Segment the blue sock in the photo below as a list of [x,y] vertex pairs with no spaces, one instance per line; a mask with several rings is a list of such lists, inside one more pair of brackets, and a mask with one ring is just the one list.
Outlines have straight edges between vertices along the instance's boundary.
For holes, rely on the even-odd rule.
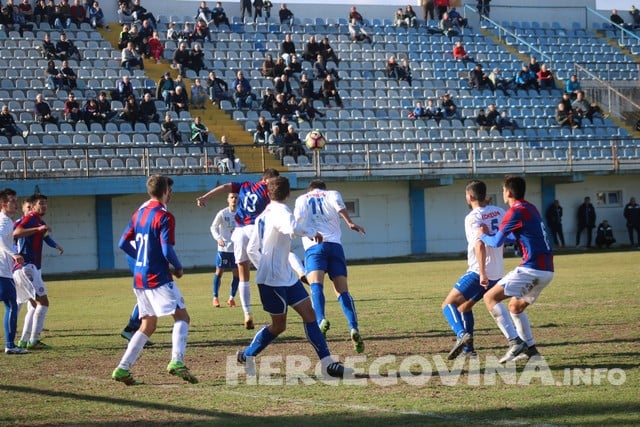
[[358,330],[358,324],[356,311],[354,302],[349,292],[342,292],[338,298],[343,312],[346,318],[349,325],[350,329],[354,329]]
[[213,286],[212,284],[213,290],[213,296],[217,298],[219,294],[219,290],[221,285],[221,278],[219,275],[215,274],[214,273],[213,280]]
[[[461,313],[463,322],[464,328],[467,332],[473,336],[474,330],[474,324],[475,324],[473,312],[471,311],[467,311],[469,312],[465,312]],[[473,346],[465,346],[463,351],[472,351],[474,350]]]
[[5,347],[8,348],[14,347],[14,344],[17,326],[17,322],[18,308],[17,304],[15,300],[15,295],[14,293],[12,300],[4,300],[5,310],[4,322],[3,323],[5,334]]
[[130,317],[129,322],[125,330],[129,330],[130,332],[134,332],[138,330],[139,329],[141,325],[141,321],[139,318],[139,311],[137,303],[134,307]]
[[234,298],[235,298],[236,295],[238,290],[239,282],[239,277],[235,276],[234,275],[231,283],[231,287],[230,296]]
[[453,330],[457,337],[461,337],[465,332],[462,316],[455,305],[449,304],[443,308],[443,314],[445,318]]
[[312,303],[316,316],[316,320],[318,324],[325,318],[325,297],[323,291],[323,285],[319,283],[312,283],[310,286]]
[[256,356],[274,340],[277,337],[271,333],[268,326],[265,326],[257,332],[252,341],[249,345],[244,351],[244,356],[247,357]]
[[305,333],[307,338],[314,348],[318,356],[321,360],[330,355],[329,349],[325,339],[320,330],[317,322],[305,322],[304,325]]

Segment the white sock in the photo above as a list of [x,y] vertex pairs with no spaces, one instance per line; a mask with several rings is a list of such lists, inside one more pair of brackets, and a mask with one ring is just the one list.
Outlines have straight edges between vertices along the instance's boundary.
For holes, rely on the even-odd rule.
[[172,361],[177,361],[182,362],[186,349],[189,324],[183,320],[175,321],[172,332]]
[[20,341],[27,342],[29,341],[31,335],[31,331],[33,323],[33,318],[35,311],[35,309],[28,300],[25,304],[27,305],[27,312],[25,316],[22,334],[20,340]]
[[136,361],[143,349],[149,338],[143,333],[139,331],[136,331],[130,340],[124,355],[119,364],[118,367],[125,370],[130,370],[130,369]]
[[33,323],[31,335],[31,343],[34,344],[38,342],[41,333],[43,329],[44,323],[48,310],[48,306],[40,305],[40,304],[35,308],[35,312],[33,318]]
[[491,314],[494,318],[499,328],[507,339],[509,341],[514,339],[518,337],[516,330],[510,317],[507,309],[501,303],[497,303],[490,311]]
[[512,319],[519,336],[526,342],[527,346],[532,347],[534,343],[530,322],[526,313],[524,312],[519,314],[509,313]]
[[250,282],[246,281],[239,281],[239,292],[242,308],[245,314],[251,314],[250,306],[251,302],[251,295]]

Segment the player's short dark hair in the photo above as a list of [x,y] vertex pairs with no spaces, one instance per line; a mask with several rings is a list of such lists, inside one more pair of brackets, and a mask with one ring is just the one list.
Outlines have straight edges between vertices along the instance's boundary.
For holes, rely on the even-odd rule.
[[487,190],[486,185],[483,181],[477,180],[472,180],[467,183],[465,190],[472,195],[475,200],[482,202],[486,200],[486,194]]
[[526,187],[526,183],[525,179],[519,176],[514,176],[508,175],[504,178],[503,187],[510,191],[514,199],[521,199],[525,197]]
[[312,180],[309,184],[308,189],[317,189],[326,190],[327,188],[326,184],[324,181],[320,180]]
[[9,202],[8,201],[10,196],[15,196],[17,195],[16,191],[10,188],[6,188],[1,191],[0,192],[0,202],[5,203]]
[[173,181],[170,177],[162,175],[151,175],[147,181],[146,185],[149,196],[156,198],[161,198],[167,190],[173,185]]
[[279,171],[273,168],[266,168],[263,173],[262,178],[264,180],[280,176]]
[[29,200],[29,203],[34,204],[38,201],[41,200],[48,200],[48,197],[45,195],[40,193],[36,193],[36,194],[31,195],[28,200]]
[[290,184],[288,178],[282,176],[278,176],[268,180],[267,185],[270,199],[276,201],[283,201],[289,196],[290,192]]

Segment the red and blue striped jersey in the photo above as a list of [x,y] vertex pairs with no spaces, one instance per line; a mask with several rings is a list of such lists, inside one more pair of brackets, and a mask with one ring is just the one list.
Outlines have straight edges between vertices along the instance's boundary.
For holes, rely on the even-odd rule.
[[238,227],[254,224],[256,219],[264,210],[270,201],[268,194],[267,184],[262,181],[258,182],[232,182],[232,193],[238,193],[238,206],[235,217]]
[[545,271],[554,271],[553,256],[548,234],[544,223],[536,207],[532,204],[522,199],[515,202],[506,213],[500,226],[498,232],[494,235],[484,235],[481,240],[486,244],[492,247],[500,246],[509,234],[513,233],[519,245],[522,252],[522,259],[521,266]]
[[[42,266],[42,257],[43,241],[55,249],[56,244],[46,231],[44,232],[37,232],[29,236],[20,238],[16,240],[17,250],[24,258],[24,264],[31,264],[40,270]],[[14,230],[39,227],[46,224],[37,213],[32,211],[14,222]]]
[[[170,269],[170,262],[177,270],[182,268],[173,250],[175,243],[175,218],[160,201],[150,200],[142,205],[133,215],[120,240],[119,247],[131,255],[130,250],[135,251],[135,264],[133,270],[134,279],[133,284],[134,288],[143,289],[152,289],[169,283],[173,281]],[[135,242],[135,249],[131,246],[131,242]]]

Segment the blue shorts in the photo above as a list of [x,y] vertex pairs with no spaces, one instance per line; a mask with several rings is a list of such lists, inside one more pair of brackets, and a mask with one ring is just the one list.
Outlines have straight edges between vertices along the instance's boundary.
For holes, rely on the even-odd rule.
[[233,252],[222,252],[218,251],[216,259],[216,267],[223,269],[232,269],[236,268],[235,256]]
[[0,301],[7,302],[5,303],[10,304],[14,309],[16,305],[16,290],[13,279],[8,278],[0,277]]
[[258,284],[261,302],[265,311],[274,315],[287,313],[288,306],[295,306],[309,297],[307,292],[301,282],[297,281],[293,286],[270,286],[263,284]]
[[323,242],[308,248],[305,253],[305,265],[306,273],[319,270],[324,271],[328,274],[331,279],[338,276],[347,276],[347,270],[346,261],[343,248],[341,244],[330,242]]
[[462,276],[454,286],[464,297],[468,301],[472,300],[476,302],[480,300],[488,290],[496,284],[499,280],[490,280],[488,288],[485,288],[480,285],[480,277],[478,273],[469,271],[464,275]]

